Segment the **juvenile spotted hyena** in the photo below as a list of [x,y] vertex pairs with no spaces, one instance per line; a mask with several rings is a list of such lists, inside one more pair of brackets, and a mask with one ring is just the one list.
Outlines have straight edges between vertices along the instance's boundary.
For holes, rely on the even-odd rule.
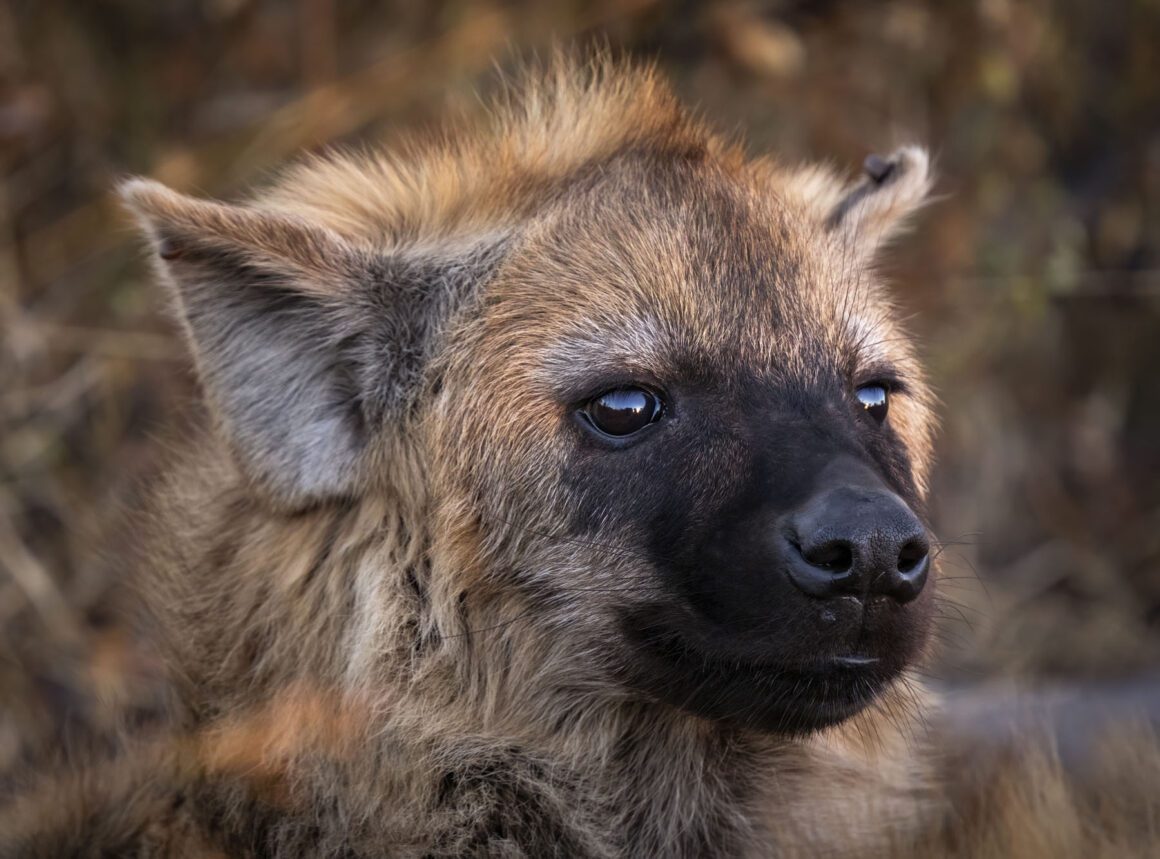
[[121,189],[145,230],[197,365],[208,413],[148,505],[136,574],[147,632],[173,676],[176,736],[145,749],[112,786],[82,779],[67,789],[89,803],[84,814],[61,810],[60,842],[164,854],[251,856],[722,856],[867,851],[942,817],[912,750],[923,695],[909,672],[926,648],[935,587],[924,504],[933,430],[929,393],[909,342],[873,270],[875,255],[923,201],[931,182],[926,152],[912,146],[868,161],[863,178],[848,184],[826,170],[749,159],[683,110],[650,69],[562,61],[522,85],[483,122],[465,122],[380,155],[336,154],[300,163],[266,191],[237,206],[192,199],[142,179]]

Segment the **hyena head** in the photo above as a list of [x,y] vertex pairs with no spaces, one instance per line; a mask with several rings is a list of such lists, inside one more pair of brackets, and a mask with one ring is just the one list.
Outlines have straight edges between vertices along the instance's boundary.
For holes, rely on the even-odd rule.
[[[486,128],[464,127],[394,158],[331,156],[296,168],[272,191],[241,207],[196,201],[139,179],[123,189],[151,235],[190,340],[220,439],[253,503],[286,520],[329,506],[390,502],[422,540],[421,559],[406,574],[428,594],[415,624],[384,616],[376,628],[430,635],[463,661],[502,651],[506,674],[522,662],[526,682],[567,687],[573,696],[667,708],[767,731],[794,733],[824,727],[855,714],[891,685],[922,651],[931,614],[930,541],[922,514],[932,422],[924,380],[893,306],[873,275],[874,254],[924,198],[929,184],[926,153],[913,147],[867,163],[866,176],[848,186],[825,170],[748,160],[685,114],[650,72],[603,67],[593,74],[565,68],[506,105]],[[398,570],[377,570],[394,588]]]

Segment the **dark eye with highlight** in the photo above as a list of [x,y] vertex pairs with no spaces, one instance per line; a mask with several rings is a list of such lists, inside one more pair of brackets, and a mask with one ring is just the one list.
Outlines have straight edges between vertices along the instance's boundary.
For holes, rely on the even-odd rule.
[[857,398],[866,411],[877,423],[881,424],[887,416],[889,405],[889,389],[885,383],[870,383],[859,387],[856,391]]
[[633,435],[659,420],[664,412],[664,403],[658,394],[641,387],[627,386],[608,391],[592,399],[581,409],[581,413],[595,429],[606,435],[619,438]]

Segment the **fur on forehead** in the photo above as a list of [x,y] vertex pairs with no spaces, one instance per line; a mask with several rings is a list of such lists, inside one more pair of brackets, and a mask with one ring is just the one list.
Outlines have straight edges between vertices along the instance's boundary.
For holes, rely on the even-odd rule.
[[507,266],[493,303],[494,321],[513,315],[512,326],[536,325],[538,342],[559,339],[547,361],[557,379],[581,376],[603,367],[635,368],[659,377],[679,363],[724,369],[733,362],[746,369],[775,366],[797,379],[848,360],[862,367],[883,351],[876,346],[893,331],[891,303],[873,275],[836,244],[824,221],[813,222],[811,208],[777,198],[761,181],[753,182],[706,159],[665,160],[626,156],[609,163],[526,230],[519,249]]

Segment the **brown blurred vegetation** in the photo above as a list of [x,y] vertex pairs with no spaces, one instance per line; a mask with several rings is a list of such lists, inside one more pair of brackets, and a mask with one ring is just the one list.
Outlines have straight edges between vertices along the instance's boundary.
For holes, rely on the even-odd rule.
[[724,129],[744,130],[753,150],[850,164],[908,138],[927,141],[936,152],[942,197],[887,263],[943,400],[944,426],[931,515],[947,546],[942,558],[947,610],[934,677],[947,683],[999,677],[1101,681],[1152,673],[1160,664],[1160,1],[1097,3],[1074,0],[840,3],[833,0],[700,4],[646,0],[556,3],[439,0],[425,3],[322,0],[0,0],[0,561],[0,773],[31,747],[56,744],[80,726],[105,725],[123,708],[150,706],[138,678],[150,671],[104,603],[121,570],[113,520],[151,466],[152,438],[193,391],[184,354],[147,282],[139,245],[107,193],[118,176],[143,172],[190,192],[228,196],[298,153],[338,143],[381,140],[436,119],[448,104],[468,104],[486,87],[493,61],[547,48],[555,40],[597,41],[660,62],[688,99]]

